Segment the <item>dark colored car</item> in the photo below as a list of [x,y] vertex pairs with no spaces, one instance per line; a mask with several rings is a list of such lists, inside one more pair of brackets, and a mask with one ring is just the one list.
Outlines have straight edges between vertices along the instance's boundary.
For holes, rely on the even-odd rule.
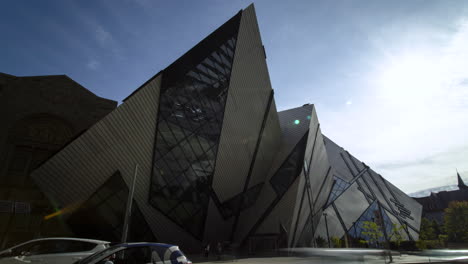
[[79,261],[75,262],[75,264],[192,264],[190,262],[179,248],[178,246],[159,243],[154,243],[141,242],[137,243],[132,243],[118,244],[110,247],[104,250]]

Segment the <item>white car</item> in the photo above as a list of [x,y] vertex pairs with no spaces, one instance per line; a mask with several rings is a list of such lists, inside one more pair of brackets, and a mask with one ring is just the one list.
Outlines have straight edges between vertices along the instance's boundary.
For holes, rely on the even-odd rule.
[[23,263],[42,264],[71,264],[88,256],[108,248],[110,242],[97,240],[76,238],[43,238],[39,239],[31,240],[0,252],[0,264],[19,264]]
[[176,245],[172,245],[159,243],[137,242],[139,243],[127,243],[114,245],[102,251],[76,262],[75,264],[193,264]]

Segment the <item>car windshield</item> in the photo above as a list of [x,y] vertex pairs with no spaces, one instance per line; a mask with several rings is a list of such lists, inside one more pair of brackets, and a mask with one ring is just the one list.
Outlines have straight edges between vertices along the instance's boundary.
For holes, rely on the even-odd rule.
[[122,247],[118,245],[114,245],[104,250],[93,254],[83,259],[76,262],[74,263],[77,264],[82,264],[89,263],[106,256],[111,254],[116,251],[122,248]]

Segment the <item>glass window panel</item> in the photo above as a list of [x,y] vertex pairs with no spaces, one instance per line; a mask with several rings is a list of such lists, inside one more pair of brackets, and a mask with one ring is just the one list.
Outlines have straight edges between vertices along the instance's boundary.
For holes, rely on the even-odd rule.
[[302,169],[302,164],[304,157],[305,151],[305,147],[307,142],[307,138],[305,135],[298,143],[286,160],[272,177],[270,180],[270,183],[275,190],[279,196],[283,195],[298,176],[299,176]]
[[[201,234],[203,229],[203,220],[211,193],[210,186],[221,128],[222,117],[226,100],[230,70],[234,54],[226,48],[234,44],[233,37],[224,40],[220,46],[208,52],[204,58],[195,63],[191,60],[186,61],[194,67],[174,82],[164,81],[160,99],[163,110],[158,115],[158,131],[167,142],[157,140],[155,147],[157,151],[153,169],[153,178],[150,192],[150,196],[158,197],[158,199],[150,199],[151,204],[162,211],[165,211],[167,216],[196,236]],[[169,213],[166,205],[160,205],[165,201],[174,200],[178,205]],[[197,221],[191,220],[193,214],[197,214]],[[225,54],[221,58],[218,54]],[[160,188],[166,184],[167,188]],[[173,134],[171,139],[169,132]],[[165,82],[170,84],[165,86]],[[169,148],[163,144],[169,145]]]
[[324,207],[327,207],[341,195],[350,185],[348,182],[339,177],[335,176],[334,177],[334,181],[332,189],[326,206]]
[[[112,241],[117,241],[121,239],[121,235],[128,193],[128,189],[119,172],[116,172],[86,201],[66,219],[66,223],[75,236]],[[143,218],[136,220],[139,224],[133,230],[145,229],[146,236],[149,236],[148,226],[145,220]],[[112,194],[103,199],[98,203],[96,203],[96,197],[100,196],[100,192],[110,189]],[[137,203],[134,200],[132,212],[139,211]],[[141,241],[142,237],[136,236],[135,241]],[[132,213],[132,219],[130,224],[136,216]]]

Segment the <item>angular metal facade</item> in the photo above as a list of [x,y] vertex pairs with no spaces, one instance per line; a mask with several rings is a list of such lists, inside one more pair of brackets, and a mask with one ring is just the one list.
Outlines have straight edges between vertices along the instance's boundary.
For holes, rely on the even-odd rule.
[[419,239],[419,232],[422,207],[413,199],[394,186],[366,165],[358,160],[348,152],[324,136],[326,148],[331,164],[333,180],[332,188],[329,194],[321,216],[315,236],[316,240],[327,240],[333,237],[341,239],[351,245],[358,245],[360,239],[367,240],[363,227],[365,222],[369,221],[378,223],[383,235],[381,238],[382,242],[386,240],[391,241],[395,235],[395,228],[402,227],[400,234],[404,239],[415,240]]
[[[129,236],[131,240],[152,239],[162,242],[178,244],[187,251],[199,251],[204,244],[222,241],[254,250],[288,247],[313,246],[318,236],[325,234],[341,237],[362,233],[360,223],[367,220],[376,207],[381,209],[384,222],[408,223],[408,238],[414,239],[419,229],[420,207],[414,201],[323,135],[314,106],[309,104],[277,113],[265,56],[253,5],[240,12],[168,67],[140,87],[116,109],[37,169],[32,176],[38,185],[63,213],[62,217],[77,236],[93,236],[93,233],[78,227],[78,216],[108,210],[106,206],[94,205],[93,201],[97,199],[113,208],[113,217],[102,217],[99,224],[113,226],[107,233],[97,232],[101,237],[117,237],[121,232],[121,208],[112,205],[127,198],[135,166],[139,165],[134,198],[136,206],[134,219],[145,232],[141,232],[130,226],[135,234]],[[100,193],[113,188],[119,195],[103,197]],[[323,218],[324,211],[327,215],[326,229]],[[83,207],[92,208],[88,213]]]

